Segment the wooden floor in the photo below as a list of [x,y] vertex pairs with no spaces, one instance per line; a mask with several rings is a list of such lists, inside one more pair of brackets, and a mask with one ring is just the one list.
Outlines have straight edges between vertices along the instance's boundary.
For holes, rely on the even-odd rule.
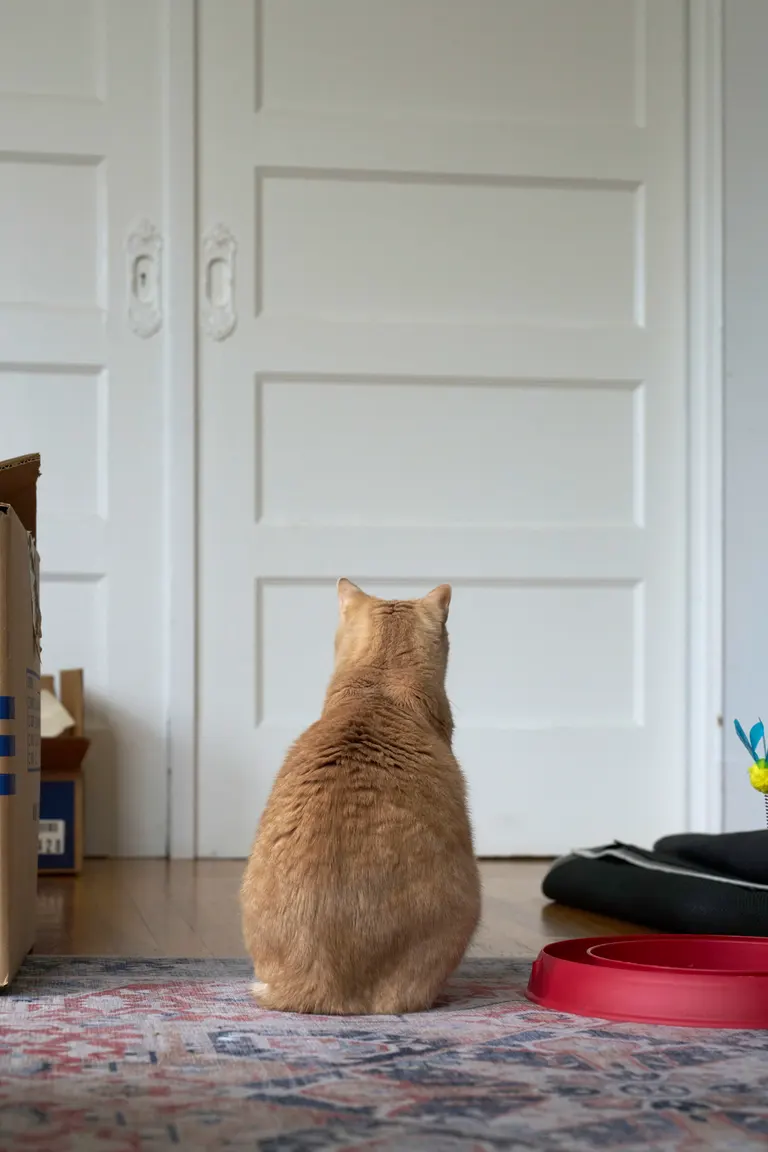
[[[90,860],[80,878],[44,877],[40,879],[37,953],[63,955],[234,957],[244,954],[240,933],[237,896],[243,861],[172,862],[157,860]],[[482,956],[533,957],[544,944],[560,938],[638,932],[636,928],[548,904],[540,894],[540,882],[548,866],[543,862],[484,862],[484,919],[471,951]]]

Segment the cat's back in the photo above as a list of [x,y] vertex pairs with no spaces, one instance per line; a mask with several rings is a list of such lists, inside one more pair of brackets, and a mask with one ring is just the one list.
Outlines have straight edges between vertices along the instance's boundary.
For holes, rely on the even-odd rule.
[[301,1012],[389,1014],[426,1009],[464,953],[479,920],[480,887],[461,773],[451,749],[453,723],[444,685],[448,652],[446,620],[451,588],[442,586],[418,601],[379,601],[344,580],[339,583],[340,614],[334,669],[321,718],[298,739],[285,758],[264,811],[241,889],[244,935],[259,982],[255,991],[261,1006]]
[[276,780],[262,821],[261,836],[287,844],[285,829],[290,828],[293,848],[310,840],[316,850],[327,844],[329,851],[371,851],[371,834],[382,837],[408,834],[408,839],[458,840],[465,846],[472,840],[466,815],[464,781],[448,741],[423,719],[404,710],[380,695],[342,701],[306,730],[289,751]]

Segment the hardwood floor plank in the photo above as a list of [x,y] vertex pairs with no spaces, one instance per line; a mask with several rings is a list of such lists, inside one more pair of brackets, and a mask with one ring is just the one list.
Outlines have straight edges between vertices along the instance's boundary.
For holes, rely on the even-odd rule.
[[[239,919],[238,890],[245,862],[232,860],[176,861],[144,860],[87,860],[82,877],[40,877],[38,898],[39,924],[36,954],[225,957],[244,955]],[[475,956],[534,957],[547,942],[568,937],[623,934],[643,931],[634,927],[547,903],[539,889],[549,865],[546,861],[485,861],[481,865],[484,891],[483,920],[470,952]]]

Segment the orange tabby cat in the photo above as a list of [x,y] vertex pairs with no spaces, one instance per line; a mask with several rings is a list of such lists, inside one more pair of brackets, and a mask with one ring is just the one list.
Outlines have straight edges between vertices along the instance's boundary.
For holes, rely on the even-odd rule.
[[289,750],[264,811],[242,884],[241,897],[244,936],[259,982],[253,991],[264,1008],[318,1014],[394,1014],[428,1009],[462,957],[477,926],[480,908],[480,885],[461,771],[451,749],[453,722],[444,684],[449,650],[446,623],[452,589],[446,584],[416,601],[384,601],[370,597],[345,579],[338,584],[340,610],[335,665],[321,716]]

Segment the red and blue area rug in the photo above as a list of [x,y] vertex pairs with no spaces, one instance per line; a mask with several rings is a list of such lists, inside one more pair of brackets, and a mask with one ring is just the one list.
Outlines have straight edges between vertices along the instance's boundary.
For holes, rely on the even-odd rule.
[[198,1152],[213,1149],[307,1152],[318,1149],[414,1152],[490,1152],[502,1149],[566,1152],[662,1150],[768,1149],[768,1033],[687,1031],[589,1021],[540,1011],[523,998],[529,964],[491,959],[468,961],[433,1012],[407,1017],[308,1018],[259,1012],[249,996],[250,971],[245,961],[32,958],[0,1005],[0,1151],[5,1152],[135,1152],[177,1148]]

